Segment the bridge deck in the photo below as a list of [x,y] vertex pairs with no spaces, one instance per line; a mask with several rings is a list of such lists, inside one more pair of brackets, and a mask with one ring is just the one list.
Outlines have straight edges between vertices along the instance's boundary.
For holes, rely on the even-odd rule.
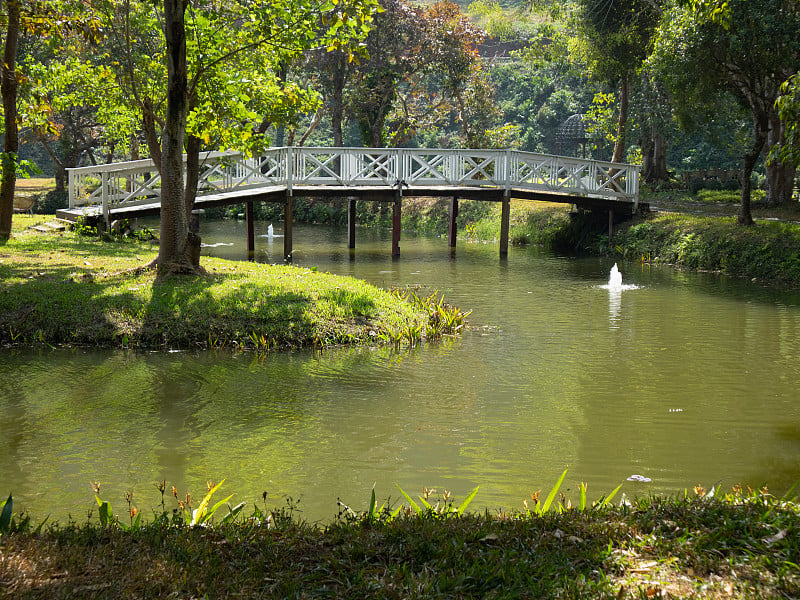
[[[587,197],[560,193],[511,188],[510,199],[531,200],[569,204],[585,209],[595,209],[612,210],[621,214],[629,214],[632,208],[630,201],[616,199]],[[286,202],[287,186],[270,186],[265,188],[247,189],[197,196],[194,208],[199,209],[251,202]],[[396,197],[396,189],[374,186],[364,186],[348,188],[337,186],[294,186],[294,196],[325,199],[340,198],[355,198],[366,201],[393,202]],[[502,202],[506,190],[490,187],[414,186],[403,189],[403,197],[441,197],[496,202]],[[158,216],[160,212],[160,202],[151,203],[110,206],[108,212],[111,219]],[[89,216],[98,216],[103,213],[100,204],[58,210],[58,217],[73,221]]]

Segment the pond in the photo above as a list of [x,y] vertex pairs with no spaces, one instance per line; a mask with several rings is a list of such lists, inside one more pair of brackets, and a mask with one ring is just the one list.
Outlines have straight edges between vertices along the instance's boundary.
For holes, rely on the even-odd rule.
[[[347,348],[256,356],[250,353],[3,349],[0,355],[0,495],[13,492],[17,505],[40,517],[85,519],[94,502],[90,482],[101,481],[102,496],[121,512],[127,490],[147,516],[160,502],[156,481],[202,497],[208,480],[226,479],[222,492],[259,505],[266,490],[268,507],[294,505],[308,521],[328,521],[337,513],[337,498],[358,510],[365,510],[374,484],[378,499],[399,498],[398,486],[416,494],[424,487],[450,490],[458,501],[480,485],[471,509],[519,509],[535,490],[548,491],[566,468],[565,491],[575,501],[579,482],[586,482],[594,499],[620,485],[627,495],[674,494],[696,486],[768,485],[780,493],[800,478],[800,295],[717,276],[687,273],[635,263],[619,263],[627,289],[617,292],[605,289],[614,260],[559,257],[531,248],[511,248],[507,261],[499,259],[497,245],[460,242],[455,258],[450,257],[445,239],[403,235],[400,259],[392,260],[389,233],[360,229],[354,254],[346,248],[347,231],[318,226],[294,227],[295,264],[362,278],[381,287],[416,285],[443,293],[451,303],[472,311],[464,336],[411,349]],[[243,222],[203,223],[204,252],[240,259],[245,256]],[[266,237],[267,224],[258,224],[257,259],[268,263],[280,260],[283,239]]]

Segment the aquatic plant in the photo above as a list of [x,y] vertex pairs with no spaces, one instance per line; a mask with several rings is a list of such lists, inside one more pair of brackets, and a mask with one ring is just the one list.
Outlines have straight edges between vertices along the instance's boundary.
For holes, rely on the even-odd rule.
[[454,508],[450,492],[445,489],[441,494],[440,500],[433,504],[430,501],[431,496],[438,491],[434,489],[423,488],[423,493],[418,496],[422,507],[418,504],[398,485],[397,488],[408,502],[410,507],[417,516],[446,516],[451,515],[462,516],[467,509],[479,490],[479,486],[475,487],[467,496],[458,507]]
[[402,335],[412,346],[424,339],[429,340],[434,340],[446,335],[457,335],[466,326],[466,318],[470,315],[471,311],[464,312],[446,302],[443,295],[436,291],[426,296],[419,294],[420,288],[410,288],[403,290],[394,290],[395,296],[407,302],[414,308],[422,310],[427,316],[427,321],[424,326],[414,324],[408,325]]

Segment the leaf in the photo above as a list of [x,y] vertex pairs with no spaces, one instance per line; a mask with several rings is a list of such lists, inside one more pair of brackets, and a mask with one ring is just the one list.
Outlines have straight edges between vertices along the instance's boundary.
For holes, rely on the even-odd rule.
[[246,502],[243,502],[232,508],[229,507],[229,514],[224,517],[220,522],[220,524],[226,524],[234,520],[246,505]]
[[460,517],[474,498],[479,490],[479,486],[478,485],[465,499],[457,509],[456,512]]
[[231,496],[227,499],[214,505],[214,506],[209,513],[208,506],[214,493],[221,487],[225,480],[223,479],[222,481],[211,488],[205,496],[198,507],[198,508],[193,511],[190,525],[194,526],[202,523],[212,516],[215,510],[223,503],[230,499]]
[[579,487],[580,498],[579,499],[579,507],[578,507],[581,512],[585,511],[587,503],[587,484],[582,482]]
[[617,493],[621,489],[622,485],[621,484],[611,492],[611,494],[601,500],[597,506],[597,508],[602,508],[612,500]]
[[0,514],[0,533],[7,533],[10,529],[11,520],[13,509],[13,499],[11,493],[3,506],[2,512]]
[[108,526],[112,521],[112,511],[110,505],[107,501],[103,501],[97,496],[95,496],[97,502],[99,507],[99,515],[100,521],[102,526]]
[[376,504],[375,483],[373,486],[371,493],[371,498],[369,507],[368,514],[369,519],[373,520],[377,518],[376,511]]
[[206,521],[211,518],[222,505],[228,503],[233,496],[233,493],[227,497],[219,501],[212,506],[212,508],[208,510],[205,516],[204,521]]
[[540,514],[546,513],[549,509],[567,473],[567,469],[565,469],[549,493],[543,505],[542,506]]
[[419,506],[400,486],[396,484],[396,486],[401,493],[406,499],[409,503],[412,508],[418,515],[422,513],[422,510]]

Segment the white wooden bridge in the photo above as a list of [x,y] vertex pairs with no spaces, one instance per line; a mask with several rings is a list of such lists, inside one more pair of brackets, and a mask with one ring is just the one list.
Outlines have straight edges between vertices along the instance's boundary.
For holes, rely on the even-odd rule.
[[[354,247],[355,203],[356,199],[392,202],[394,207],[393,254],[399,254],[400,214],[403,196],[412,197],[434,196],[451,198],[451,247],[455,246],[455,219],[458,198],[503,202],[500,253],[507,254],[509,202],[513,198],[565,202],[584,208],[608,210],[610,225],[614,214],[630,215],[639,209],[639,166],[509,150],[388,148],[342,148],[283,147],[270,149],[256,158],[233,152],[209,152],[202,155],[195,208],[245,202],[251,217],[253,201],[283,202],[285,206],[285,255],[291,256],[292,197],[346,197],[350,199],[350,246]],[[60,216],[73,219],[90,214],[101,215],[107,224],[113,219],[159,213],[161,187],[160,176],[151,159],[69,169],[69,209],[60,212]],[[252,250],[252,235],[248,235],[248,247]]]

